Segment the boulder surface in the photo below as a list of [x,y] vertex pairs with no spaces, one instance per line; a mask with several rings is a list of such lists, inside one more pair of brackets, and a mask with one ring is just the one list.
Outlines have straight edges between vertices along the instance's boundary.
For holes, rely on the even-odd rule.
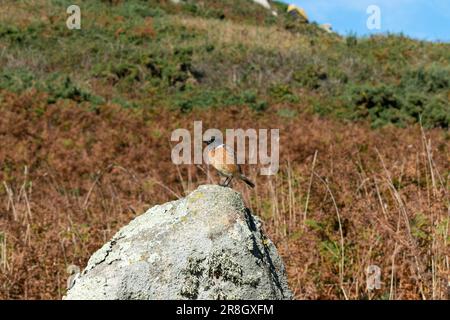
[[232,189],[214,185],[203,185],[184,198],[153,207],[117,232],[113,238],[94,254],[65,297],[65,299],[291,299],[292,295],[287,283],[284,265],[273,243],[262,233],[260,220],[247,209],[240,194]]

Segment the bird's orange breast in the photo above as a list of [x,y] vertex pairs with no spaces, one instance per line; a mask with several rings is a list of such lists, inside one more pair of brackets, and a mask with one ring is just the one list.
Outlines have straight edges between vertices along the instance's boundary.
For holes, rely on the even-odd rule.
[[239,172],[239,167],[236,163],[235,156],[224,147],[226,146],[219,146],[207,152],[208,153],[209,161],[211,165],[223,174],[228,175],[233,175]]

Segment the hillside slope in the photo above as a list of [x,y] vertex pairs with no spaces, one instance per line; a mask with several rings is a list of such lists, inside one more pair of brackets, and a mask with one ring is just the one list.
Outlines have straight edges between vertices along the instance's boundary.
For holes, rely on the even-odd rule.
[[322,31],[314,24],[301,24],[285,14],[285,5],[278,3],[273,4],[280,13],[276,18],[271,12],[249,0],[188,1],[184,4],[175,5],[168,1],[105,1],[91,1],[82,4],[82,30],[67,30],[65,9],[71,1],[35,1],[36,7],[6,1],[0,8],[0,46],[4,53],[0,58],[0,89],[16,92],[22,92],[32,87],[48,93],[50,104],[60,98],[99,105],[105,102],[112,102],[127,107],[151,108],[157,106],[166,106],[188,111],[194,108],[246,105],[255,110],[264,111],[275,103],[282,103],[289,109],[294,109],[353,120],[369,120],[374,127],[392,123],[402,126],[421,121],[425,127],[448,127],[450,120],[450,44],[421,42],[394,35],[358,39],[352,36],[345,38]]

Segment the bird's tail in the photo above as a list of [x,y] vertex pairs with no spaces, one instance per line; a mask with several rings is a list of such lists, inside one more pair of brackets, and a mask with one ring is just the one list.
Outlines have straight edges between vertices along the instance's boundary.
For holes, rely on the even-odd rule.
[[246,184],[252,188],[256,187],[254,186],[256,185],[245,176],[244,175],[240,175],[241,180],[243,180]]

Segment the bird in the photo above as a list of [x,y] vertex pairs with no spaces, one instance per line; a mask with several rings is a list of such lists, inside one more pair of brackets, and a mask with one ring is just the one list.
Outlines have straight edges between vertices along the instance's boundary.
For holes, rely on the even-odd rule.
[[227,145],[223,143],[222,139],[212,136],[209,140],[205,140],[202,142],[206,143],[207,152],[207,156],[210,164],[217,170],[220,175],[226,177],[226,180],[220,184],[221,186],[228,187],[231,182],[233,178],[237,178],[241,180],[253,189],[256,185],[246,177],[242,172],[241,166],[237,164],[236,157],[235,153],[233,149]]

